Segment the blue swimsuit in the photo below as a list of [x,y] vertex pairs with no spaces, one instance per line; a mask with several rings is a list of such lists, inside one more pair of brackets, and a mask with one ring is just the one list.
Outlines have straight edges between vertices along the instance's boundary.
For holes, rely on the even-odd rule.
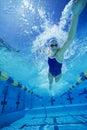
[[51,59],[49,56],[48,59],[49,71],[52,75],[53,77],[54,75],[54,77],[59,75],[60,74],[61,74],[62,63],[59,63],[55,58]]

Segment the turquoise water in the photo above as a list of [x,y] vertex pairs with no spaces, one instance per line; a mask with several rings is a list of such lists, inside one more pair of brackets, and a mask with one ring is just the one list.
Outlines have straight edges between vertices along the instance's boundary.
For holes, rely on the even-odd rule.
[[[70,25],[69,21],[70,17],[70,8],[68,8],[68,0],[67,0],[62,3],[56,0],[55,2],[51,1],[44,1],[39,0],[38,2],[34,1],[30,1],[25,0],[21,1],[20,0],[16,1],[10,0],[9,1],[3,0],[0,5],[0,36],[0,70],[8,75],[25,86],[30,90],[37,94],[44,99],[38,99],[32,96],[32,102],[29,97],[29,101],[34,105],[28,105],[29,109],[32,108],[32,109],[36,108],[41,110],[40,117],[38,113],[39,110],[36,110],[38,116],[34,115],[31,120],[29,113],[22,119],[14,123],[10,126],[3,129],[9,130],[8,129],[14,130],[12,129],[37,130],[70,130],[75,129],[78,125],[78,130],[87,130],[87,113],[86,111],[87,105],[86,93],[81,96],[77,96],[82,92],[87,89],[87,80],[83,81],[81,84],[76,86],[76,88],[71,91],[74,101],[71,103],[63,99],[67,99],[67,95],[64,95],[61,99],[60,97],[63,93],[67,92],[67,91],[72,85],[76,83],[79,76],[81,72],[87,72],[87,17],[86,19],[87,11],[87,6],[80,16],[77,30],[76,35],[72,44],[69,48],[65,54],[64,62],[62,70],[62,77],[59,82],[53,85],[53,90],[51,94],[49,90],[47,74],[48,71],[47,58],[48,45],[46,40],[53,36],[57,36],[61,46],[66,39],[68,34],[66,27],[66,24],[68,29]],[[52,98],[54,98],[56,102],[52,105]],[[62,109],[58,108],[58,106],[62,106]],[[42,108],[43,108],[45,112],[42,112]],[[66,105],[69,105],[68,110]],[[54,111],[58,111],[58,114],[55,112]],[[59,3],[59,9],[57,7]],[[49,101],[49,100],[51,100],[51,105]],[[67,112],[64,113],[65,109]],[[53,113],[54,112],[54,116]]]

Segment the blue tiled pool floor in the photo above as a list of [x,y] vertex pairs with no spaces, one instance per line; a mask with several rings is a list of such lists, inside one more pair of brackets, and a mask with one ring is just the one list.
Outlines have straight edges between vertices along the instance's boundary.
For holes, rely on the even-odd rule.
[[36,117],[30,118],[29,115],[27,115],[23,118],[22,119],[15,122],[8,127],[3,128],[2,130],[20,130],[18,129],[23,130],[75,130],[73,129],[80,130],[87,130],[87,113],[85,110],[85,114],[79,113],[78,115],[78,111],[75,113],[73,113],[68,115],[64,114],[66,115],[50,116],[46,118],[42,117],[37,118],[39,117]]

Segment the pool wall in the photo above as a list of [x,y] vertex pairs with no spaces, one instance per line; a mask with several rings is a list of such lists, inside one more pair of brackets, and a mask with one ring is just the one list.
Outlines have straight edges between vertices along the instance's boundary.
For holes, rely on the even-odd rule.
[[14,81],[10,76],[10,78],[6,75],[1,72],[0,73],[0,128],[6,126],[10,124],[14,121],[18,120],[19,119],[25,115],[25,94],[26,92],[21,90],[19,87],[18,89],[17,82],[13,82],[16,83],[12,85],[12,81]]

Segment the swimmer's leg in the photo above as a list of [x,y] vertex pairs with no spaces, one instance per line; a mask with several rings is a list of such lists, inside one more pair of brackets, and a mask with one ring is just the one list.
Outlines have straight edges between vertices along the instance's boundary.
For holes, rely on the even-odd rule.
[[52,89],[53,77],[49,72],[48,74],[49,86],[49,90],[51,90]]
[[62,75],[62,74],[59,75],[55,77],[55,82],[58,82],[60,79]]

